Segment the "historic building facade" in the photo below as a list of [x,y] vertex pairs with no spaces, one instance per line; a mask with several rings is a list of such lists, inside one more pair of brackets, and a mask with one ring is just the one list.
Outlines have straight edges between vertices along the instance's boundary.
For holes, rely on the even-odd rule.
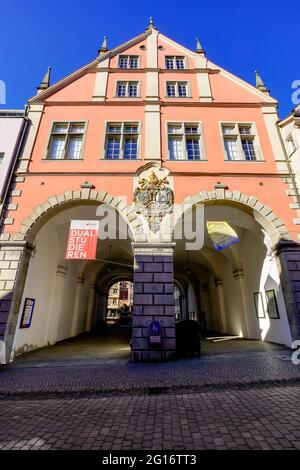
[[[205,330],[291,345],[300,335],[300,289],[299,208],[297,195],[277,126],[277,105],[257,74],[256,88],[209,61],[198,39],[194,52],[161,34],[151,22],[145,32],[112,50],[108,50],[105,40],[95,60],[52,86],[48,70],[36,96],[28,101],[29,131],[10,190],[10,202],[2,228],[0,252],[0,320],[1,362],[13,360],[14,355],[88,331],[105,319],[110,288],[117,282],[133,282],[132,358],[136,361],[163,360],[173,357],[175,349],[175,320],[197,318]],[[96,220],[104,206],[119,216],[110,219],[108,240],[98,240],[97,259],[93,261],[64,259],[70,220]],[[208,222],[227,222],[240,241],[221,251],[217,251],[206,228]],[[152,342],[149,327],[154,320],[160,325],[160,342]],[[192,230],[201,243],[189,246]]]

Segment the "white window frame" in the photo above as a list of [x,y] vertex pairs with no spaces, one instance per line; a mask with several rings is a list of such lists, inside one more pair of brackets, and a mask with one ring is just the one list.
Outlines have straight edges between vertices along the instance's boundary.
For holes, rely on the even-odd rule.
[[[57,121],[52,121],[50,131],[48,137],[48,141],[43,160],[56,162],[61,161],[73,161],[71,162],[79,161],[83,159],[84,150],[87,133],[88,121],[81,120],[71,121],[66,121],[61,120]],[[66,135],[65,145],[64,143],[63,158],[58,159],[50,158],[50,149],[52,138],[55,134],[53,131],[55,126],[60,124],[67,125],[67,132],[60,135]],[[79,158],[73,159],[75,158],[66,158],[68,147],[68,137],[71,135],[82,135],[82,144]],[[84,126],[83,132],[79,134],[72,134],[70,131],[71,126],[80,124]]]
[[[118,68],[122,70],[128,70],[128,69],[132,70],[136,70],[140,68],[140,57],[141,56],[132,54],[130,55],[124,55],[120,54],[118,57]],[[137,66],[136,68],[128,66],[126,67],[120,67],[120,62],[122,58],[127,58],[128,62],[129,65],[130,63],[130,59],[133,58],[137,58]]]
[[[220,133],[222,141],[222,146],[224,154],[224,161],[229,162],[249,162],[251,163],[256,162],[260,162],[264,161],[261,149],[261,147],[255,122],[241,122],[224,121],[220,122],[219,121]],[[225,144],[226,136],[230,137],[231,136],[236,138],[237,147],[238,151],[239,159],[228,159],[227,154],[226,148]],[[256,159],[252,160],[246,159],[244,151],[242,145],[242,140],[243,136],[248,136],[249,140],[252,140],[253,142]],[[225,126],[230,126],[234,127],[234,133],[230,134],[223,134],[223,127],[227,127]],[[240,134],[239,127],[250,127],[250,134]]]
[[[193,121],[193,122],[180,121],[182,122],[174,121],[168,121],[165,123],[166,145],[166,154],[168,162],[203,162],[207,161],[206,157],[204,136],[203,125],[201,121],[197,122]],[[169,147],[169,136],[178,136],[182,138],[183,152],[183,159],[171,159]],[[188,155],[186,142],[187,140],[187,136],[197,136],[199,139],[199,149],[200,155],[199,159],[188,159]],[[184,129],[189,126],[197,126],[198,130],[198,134],[187,134]],[[169,126],[181,126],[181,133],[169,133]]]
[[[187,63],[186,56],[176,55],[165,55],[165,59],[164,68],[169,71],[170,70],[186,70],[187,68]],[[183,59],[184,68],[178,68],[176,63],[177,59]],[[172,68],[167,68],[166,63],[167,59],[172,59],[174,67]]]
[[[141,121],[117,121],[109,120],[104,123],[104,134],[105,136],[104,141],[104,145],[101,160],[112,162],[113,161],[123,161],[127,162],[132,161],[136,161],[141,159]],[[107,132],[109,125],[121,125],[121,132],[114,135],[119,135],[120,137],[120,153],[118,159],[111,159],[106,157],[107,144],[108,136],[113,134]],[[125,145],[124,147],[125,140],[125,136],[131,136],[129,135],[137,136],[137,157],[134,159],[124,158],[125,150]],[[135,134],[125,133],[125,126],[129,125],[137,125],[137,133]]]
[[[115,97],[121,99],[127,99],[125,98],[133,99],[140,98],[140,82],[136,80],[127,80],[129,81],[123,80],[117,80],[115,90]],[[129,84],[133,84],[131,83],[137,84],[137,95],[135,96],[129,96]],[[119,96],[118,93],[118,88],[120,84],[126,84],[126,95],[124,96]]]
[[[183,99],[190,98],[191,96],[191,91],[189,82],[185,80],[180,80],[176,81],[172,80],[169,80],[165,82],[165,97],[170,99],[175,98]],[[187,92],[186,96],[179,96],[178,85],[180,84],[185,84],[186,88],[186,92]],[[175,84],[175,96],[169,96],[168,93],[168,85],[170,85],[171,84]]]

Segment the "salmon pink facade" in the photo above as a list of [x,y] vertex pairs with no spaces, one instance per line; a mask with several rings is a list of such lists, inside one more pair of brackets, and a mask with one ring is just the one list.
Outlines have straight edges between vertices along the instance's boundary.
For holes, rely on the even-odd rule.
[[[28,104],[28,118],[31,124],[11,187],[1,237],[0,306],[1,362],[9,362],[17,354],[71,337],[106,322],[108,292],[112,285],[122,280],[133,282],[132,354],[135,361],[164,360],[173,357],[176,350],[176,322],[186,320],[197,320],[203,330],[290,345],[300,337],[300,300],[299,199],[277,128],[277,103],[263,87],[250,85],[210,61],[198,41],[196,51],[192,51],[166,37],[151,24],[143,34],[112,50],[108,50],[105,42],[94,61],[52,86],[46,80]],[[120,223],[115,223],[117,236],[98,241],[97,259],[93,261],[64,260],[70,220],[96,220],[99,208],[105,206],[114,210],[128,228],[130,236],[120,237]],[[186,233],[176,238],[175,229],[188,212],[195,215],[199,207],[204,208],[201,227],[195,229],[204,233],[202,246],[188,251]],[[207,221],[224,221],[236,231],[239,243],[217,252],[206,226]],[[36,299],[30,328],[21,328],[26,299]],[[151,330],[154,320],[162,329],[154,342]],[[155,210],[149,216],[150,197]]]

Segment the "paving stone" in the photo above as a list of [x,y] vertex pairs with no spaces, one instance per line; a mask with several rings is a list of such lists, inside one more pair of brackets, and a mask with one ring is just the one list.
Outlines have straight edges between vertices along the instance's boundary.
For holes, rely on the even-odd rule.
[[200,360],[187,358],[173,362],[158,364],[130,364],[128,355],[114,360],[99,355],[92,359],[91,354],[78,358],[81,343],[85,352],[87,344],[82,340],[69,340],[54,347],[32,352],[19,358],[13,363],[0,369],[0,450],[11,449],[107,450],[164,449],[183,450],[206,449],[219,450],[300,449],[300,367],[280,358],[291,355],[291,351],[282,347],[254,341],[239,340],[216,344],[208,341],[203,341],[202,356]]

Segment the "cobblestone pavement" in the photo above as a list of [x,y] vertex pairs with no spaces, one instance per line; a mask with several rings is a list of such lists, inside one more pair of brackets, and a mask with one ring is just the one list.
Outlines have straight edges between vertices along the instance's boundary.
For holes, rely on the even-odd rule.
[[291,351],[285,348],[256,342],[232,340],[217,345],[209,341],[205,343],[201,359],[186,359],[164,364],[133,364],[128,361],[128,355],[94,360],[81,354],[63,361],[52,351],[52,356],[40,351],[20,357],[16,362],[0,369],[0,449],[155,449],[300,449],[300,367],[291,363]]
[[1,400],[0,449],[89,449],[93,450],[136,449],[179,449],[300,449],[300,400],[299,387],[286,386],[255,388],[244,390],[230,390],[186,393],[126,395],[96,396],[62,399],[64,398],[21,400]]

